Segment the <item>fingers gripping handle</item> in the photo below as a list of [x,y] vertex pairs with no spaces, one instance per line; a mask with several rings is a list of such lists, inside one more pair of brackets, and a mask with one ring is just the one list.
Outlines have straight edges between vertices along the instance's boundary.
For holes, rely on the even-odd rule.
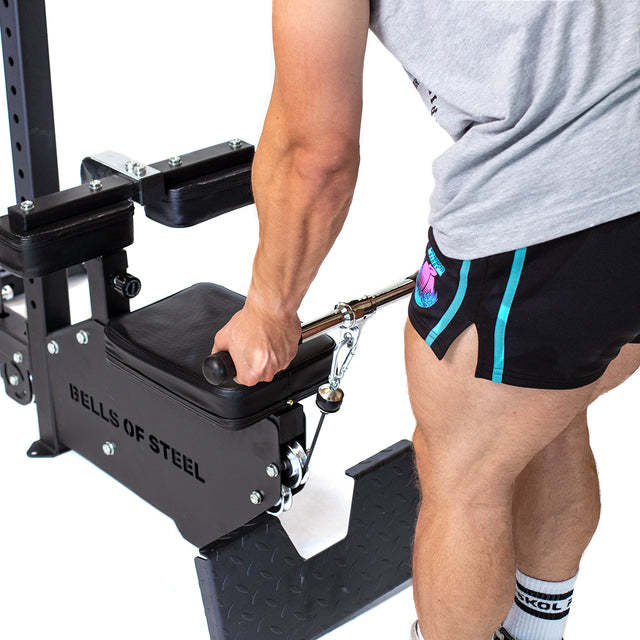
[[[333,328],[348,322],[352,325],[354,321],[367,319],[378,308],[410,294],[414,289],[418,273],[415,273],[396,285],[373,296],[365,296],[346,305],[342,303],[336,306],[333,312],[312,322],[302,325],[300,343],[304,342]],[[204,362],[202,368],[205,379],[213,385],[220,385],[232,381],[237,374],[236,368],[228,352],[218,352],[207,357]]]
[[236,369],[230,353],[221,351],[209,356],[204,360],[202,368],[203,374],[206,380],[213,385],[220,385],[232,381],[236,375]]

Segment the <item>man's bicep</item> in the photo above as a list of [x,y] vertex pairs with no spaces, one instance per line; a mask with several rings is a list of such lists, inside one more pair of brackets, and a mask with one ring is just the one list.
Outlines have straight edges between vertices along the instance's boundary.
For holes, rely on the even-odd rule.
[[318,137],[335,135],[358,140],[362,106],[362,74],[369,19],[369,0],[273,0],[273,25],[276,74],[270,115],[282,118],[290,136],[297,141],[314,143]]

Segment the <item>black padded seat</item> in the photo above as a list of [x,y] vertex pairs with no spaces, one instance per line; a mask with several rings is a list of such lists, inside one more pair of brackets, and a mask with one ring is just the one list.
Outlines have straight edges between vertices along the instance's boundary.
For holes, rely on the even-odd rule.
[[270,383],[260,383],[250,388],[231,382],[222,386],[212,386],[204,378],[201,368],[204,358],[210,353],[215,334],[244,304],[245,297],[215,284],[200,283],[148,306],[113,320],[106,326],[106,357],[109,362],[192,408],[212,416],[226,428],[241,428],[285,408],[289,400],[297,401],[316,392],[318,386],[327,380],[331,364],[334,342],[328,335],[320,336],[299,346],[297,355],[289,367],[276,375]]

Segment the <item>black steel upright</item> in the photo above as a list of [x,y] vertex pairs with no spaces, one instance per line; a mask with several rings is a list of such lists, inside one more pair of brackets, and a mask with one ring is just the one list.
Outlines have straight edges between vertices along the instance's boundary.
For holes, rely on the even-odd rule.
[[2,0],[0,4],[5,76],[17,202],[54,192],[59,189],[55,133],[45,6],[44,0]]
[[[28,200],[59,190],[59,184],[45,4],[45,0],[0,0],[0,22],[2,26],[2,46],[17,202]],[[63,271],[41,278],[33,278],[25,282],[30,352],[35,394],[38,400],[40,438],[29,451],[30,456],[55,455],[67,449],[59,440],[49,381],[46,339],[47,334],[68,325],[70,321],[67,274]]]

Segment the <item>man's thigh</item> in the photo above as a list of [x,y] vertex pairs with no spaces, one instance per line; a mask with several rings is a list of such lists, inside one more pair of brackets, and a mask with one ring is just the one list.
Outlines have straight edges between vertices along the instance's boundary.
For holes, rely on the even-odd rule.
[[640,343],[627,344],[622,348],[619,354],[609,365],[603,376],[598,380],[594,386],[592,401],[601,395],[617,387],[625,381],[640,368]]
[[478,338],[475,326],[468,327],[451,345],[441,361],[425,342],[408,321],[405,333],[405,355],[410,399],[417,423],[419,467],[421,458],[428,458],[428,464],[444,472],[471,478],[491,476],[514,479],[532,458],[563,431],[594,397],[597,383],[571,390],[554,390],[517,387],[475,377],[478,352]]

